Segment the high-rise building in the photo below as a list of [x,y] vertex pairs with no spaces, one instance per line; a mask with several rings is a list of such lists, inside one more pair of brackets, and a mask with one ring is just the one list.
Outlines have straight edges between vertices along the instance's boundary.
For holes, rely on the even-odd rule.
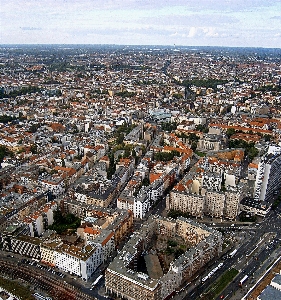
[[255,184],[254,197],[255,201],[269,201],[275,193],[281,189],[281,153],[268,153],[264,155],[259,163]]

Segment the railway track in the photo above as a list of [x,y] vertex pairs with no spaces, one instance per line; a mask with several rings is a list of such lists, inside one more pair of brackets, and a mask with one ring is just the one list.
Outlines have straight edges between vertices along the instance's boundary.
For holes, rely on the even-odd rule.
[[80,290],[69,284],[53,278],[42,273],[37,270],[34,270],[28,266],[24,265],[15,265],[11,263],[6,261],[0,260],[0,274],[4,275],[12,279],[18,279],[22,280],[37,289],[44,291],[50,295],[53,299],[58,300],[94,300],[94,298],[80,291]]

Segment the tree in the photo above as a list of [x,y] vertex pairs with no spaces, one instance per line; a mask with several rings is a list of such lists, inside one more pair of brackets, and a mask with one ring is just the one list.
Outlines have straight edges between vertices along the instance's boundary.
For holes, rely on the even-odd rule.
[[6,146],[0,145],[0,163],[2,162],[4,157],[8,155],[11,155],[11,152]]
[[233,128],[228,128],[226,132],[227,137],[230,138],[230,135],[231,137],[234,133],[235,135],[235,129]]
[[150,182],[148,178],[146,177],[145,177],[142,182],[142,185],[145,186],[149,186],[150,184]]
[[6,124],[6,123],[10,122],[16,118],[10,117],[12,116],[3,115],[1,116],[0,117],[0,123],[2,123]]
[[175,93],[174,92],[173,97],[177,99],[182,99],[183,97],[183,95],[179,93]]
[[34,144],[30,147],[30,152],[31,150],[32,154],[36,154],[37,152],[37,146],[38,145]]
[[59,223],[63,218],[62,214],[60,210],[56,210],[55,212],[54,210],[54,217],[53,215],[54,219],[54,223]]
[[135,157],[136,157],[136,152],[133,148],[132,150],[132,156]]
[[66,160],[62,159],[62,167],[66,167],[65,161]]
[[248,152],[248,156],[251,161],[252,159],[253,161],[254,157],[258,156],[259,152],[260,151],[256,148],[254,147],[250,147],[252,148],[249,148]]
[[130,155],[130,149],[127,147],[125,147],[125,149],[124,158],[128,158]]
[[70,224],[74,222],[75,220],[75,216],[73,214],[69,213],[63,218],[65,219],[65,223]]
[[122,144],[124,139],[124,135],[125,134],[121,133],[117,136],[116,140],[116,144]]
[[195,133],[190,133],[188,136],[189,141],[190,143],[194,141],[196,142],[200,139],[199,138]]
[[194,152],[195,150],[196,152],[197,147],[197,143],[194,141],[193,143],[192,141],[191,148]]
[[197,124],[199,125],[196,125],[195,129],[198,131],[205,133],[208,133],[209,129],[205,126],[201,124]]
[[29,132],[34,133],[37,131],[39,126],[36,124],[32,124],[30,128],[29,127]]

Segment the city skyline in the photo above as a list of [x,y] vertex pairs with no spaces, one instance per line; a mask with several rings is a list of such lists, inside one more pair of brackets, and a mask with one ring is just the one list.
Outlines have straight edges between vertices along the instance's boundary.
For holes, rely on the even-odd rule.
[[260,0],[246,1],[239,0],[233,1],[212,1],[201,0],[200,2],[192,0],[186,1],[181,0],[173,1],[166,1],[162,0],[155,3],[145,0],[141,1],[133,0],[114,1],[108,0],[100,2],[90,0],[74,1],[53,0],[45,1],[1,1],[1,44],[113,44],[136,45],[160,45],[207,46],[252,47],[281,48],[281,35],[280,31],[281,19],[281,1],[277,0],[264,1]]

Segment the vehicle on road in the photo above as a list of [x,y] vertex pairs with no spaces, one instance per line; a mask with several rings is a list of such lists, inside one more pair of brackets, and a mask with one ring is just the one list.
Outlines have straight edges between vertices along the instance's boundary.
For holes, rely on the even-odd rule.
[[99,275],[96,280],[92,283],[91,288],[92,289],[96,287],[98,283],[103,277],[103,275]]
[[212,277],[213,274],[217,272],[217,270],[221,268],[223,265],[223,263],[220,263],[220,264],[208,273],[208,275],[202,278],[202,282],[204,282],[208,279]]
[[242,287],[244,282],[248,279],[248,275],[245,275],[239,282],[239,286]]
[[231,258],[237,253],[237,249],[235,249],[230,253],[229,254],[230,259]]

